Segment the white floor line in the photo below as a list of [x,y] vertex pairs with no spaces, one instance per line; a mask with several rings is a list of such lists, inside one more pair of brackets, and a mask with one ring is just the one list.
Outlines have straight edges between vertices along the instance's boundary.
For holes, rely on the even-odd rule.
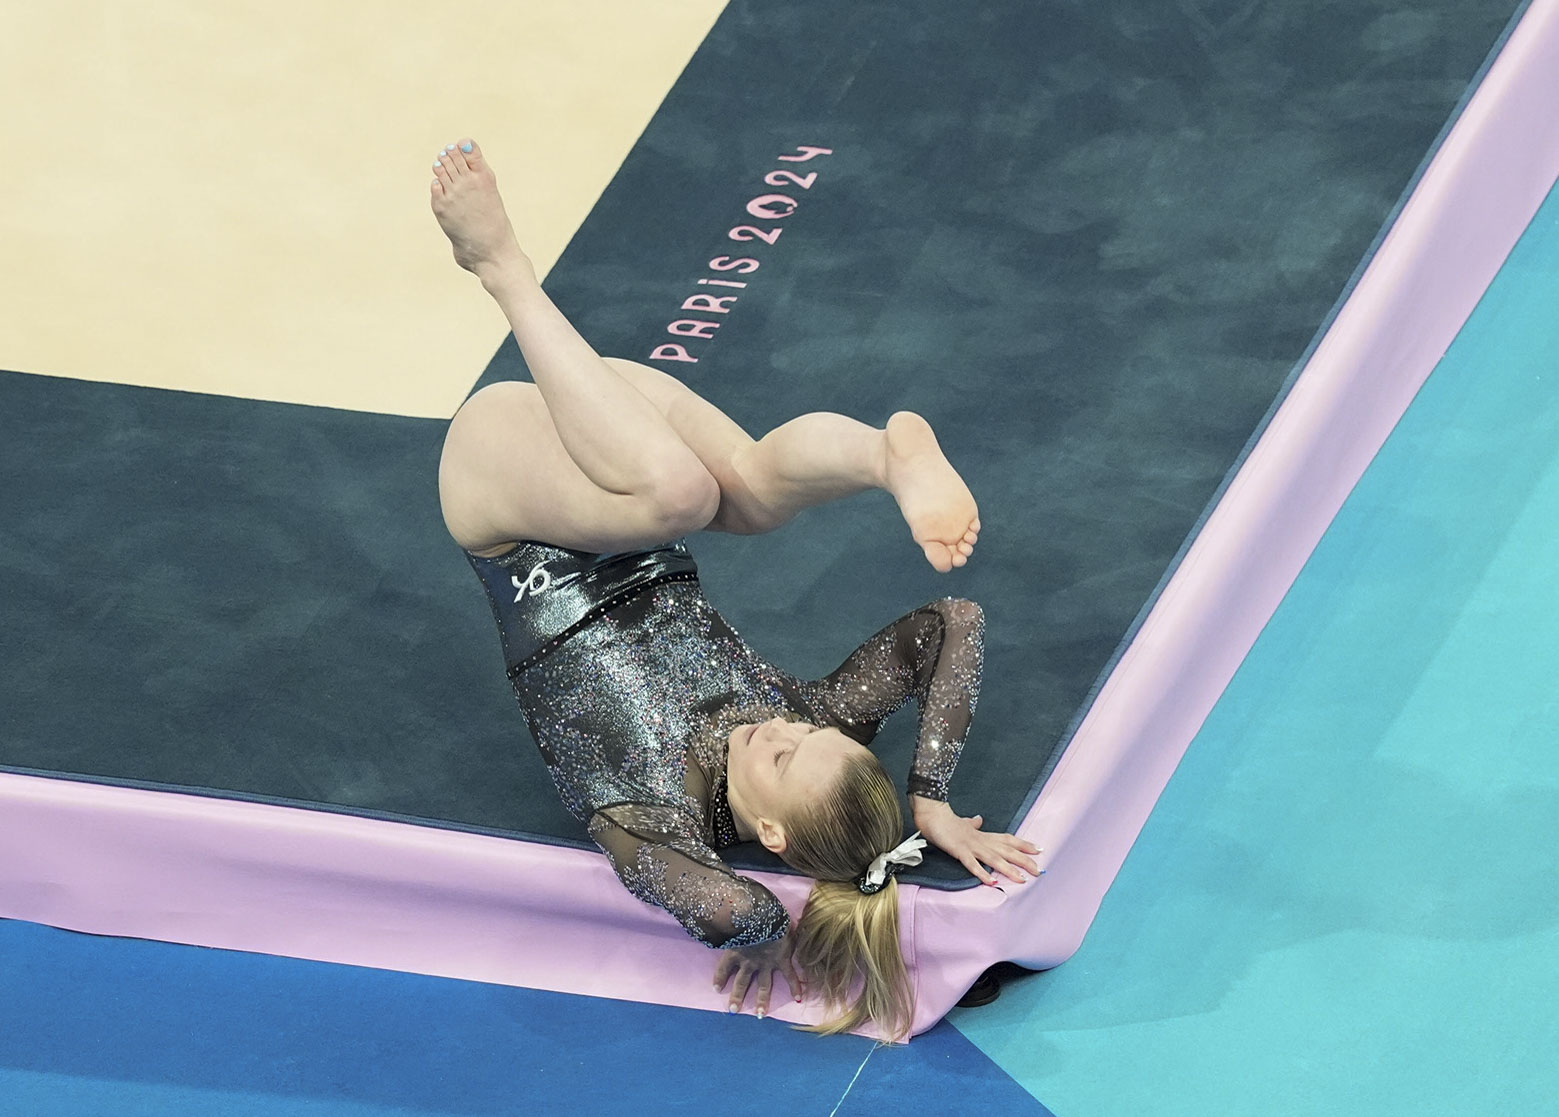
[[869,1050],[838,1102],[828,1116],[835,1117],[855,1082],[871,1057],[882,1045],[881,1043],[874,1043],[873,1047]]

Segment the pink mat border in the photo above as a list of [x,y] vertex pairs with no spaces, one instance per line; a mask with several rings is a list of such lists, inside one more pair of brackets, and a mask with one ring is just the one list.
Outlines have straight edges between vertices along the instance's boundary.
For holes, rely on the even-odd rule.
[[[1534,0],[1329,331],[1115,669],[1020,830],[1046,849],[1047,876],[1030,885],[951,892],[904,887],[904,944],[918,983],[917,1033],[936,1023],[987,965],[1007,959],[1040,969],[1070,958],[1179,759],[1355,483],[1461,327],[1559,174],[1559,0]],[[0,916],[92,933],[136,937],[719,1011],[724,1001],[709,986],[715,954],[688,939],[672,921],[629,896],[599,855],[573,849],[303,809],[0,772]],[[795,913],[802,907],[805,879],[755,872]],[[817,1009],[785,1004],[775,1015],[793,1022],[815,1020]]]

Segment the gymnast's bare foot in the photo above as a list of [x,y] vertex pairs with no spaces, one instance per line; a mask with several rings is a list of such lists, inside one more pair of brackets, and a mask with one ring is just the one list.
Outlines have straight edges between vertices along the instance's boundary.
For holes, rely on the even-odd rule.
[[942,453],[930,424],[914,412],[902,411],[891,416],[886,426],[885,475],[889,491],[893,494],[916,542],[921,545],[928,561],[942,574],[966,563],[977,540],[979,527],[978,510],[971,492]]
[[519,245],[500,196],[495,175],[477,144],[469,138],[452,143],[439,153],[433,167],[436,176],[431,185],[431,207],[441,227],[451,242],[457,264],[481,278],[485,283],[517,268],[534,279],[534,269]]

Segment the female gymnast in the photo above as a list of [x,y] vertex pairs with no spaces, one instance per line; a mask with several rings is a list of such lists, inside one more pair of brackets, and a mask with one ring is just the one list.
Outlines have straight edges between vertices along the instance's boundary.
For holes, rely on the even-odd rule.
[[[911,985],[900,950],[895,872],[930,840],[987,884],[1037,873],[1033,845],[953,813],[946,790],[976,706],[982,666],[983,613],[975,603],[947,596],[878,631],[827,678],[803,682],[753,652],[704,598],[683,536],[700,529],[748,535],[773,530],[807,507],[875,487],[892,493],[927,560],[943,574],[967,562],[980,530],[975,502],[922,417],[896,412],[883,431],[831,412],[802,415],[754,441],[726,415],[670,375],[630,361],[599,357],[544,294],[507,218],[494,173],[476,143],[465,138],[437,156],[430,203],[460,266],[476,274],[505,313],[535,382],[496,382],[471,395],[450,423],[439,468],[440,499],[447,527],[484,584],[497,619],[513,688],[559,792],[633,894],[672,913],[695,939],[723,951],[713,973],[717,991],[731,984],[728,1011],[739,1012],[751,986],[758,1015],[766,1014],[776,971],[801,1001],[805,974],[833,1017],[814,1031],[845,1032],[870,1020],[890,1039],[906,1034],[913,1012]],[[919,836],[906,840],[896,789],[868,747],[884,718],[914,698],[919,706],[918,742],[907,787]],[[797,924],[768,889],[730,869],[714,851],[754,839],[816,882]]]

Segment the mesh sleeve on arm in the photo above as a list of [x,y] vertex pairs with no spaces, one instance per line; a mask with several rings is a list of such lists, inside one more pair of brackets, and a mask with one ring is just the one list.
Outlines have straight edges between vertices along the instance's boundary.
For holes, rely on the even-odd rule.
[[787,910],[771,892],[753,880],[737,875],[702,841],[692,823],[676,808],[635,804],[622,804],[598,810],[589,823],[590,836],[605,852],[622,882],[637,898],[670,912],[695,939],[715,949],[757,945],[783,937],[791,925]]
[[851,736],[867,744],[874,738],[883,720],[914,699],[920,708],[918,738],[907,789],[909,793],[943,801],[976,708],[983,666],[984,613],[978,604],[964,599],[943,598],[904,616],[866,641],[836,670],[819,683],[818,695],[824,714]]

